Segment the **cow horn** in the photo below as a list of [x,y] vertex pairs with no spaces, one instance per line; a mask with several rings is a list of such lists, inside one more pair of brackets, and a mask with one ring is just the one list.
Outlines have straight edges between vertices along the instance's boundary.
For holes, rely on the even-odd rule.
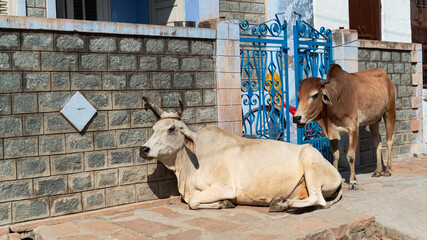
[[184,110],[184,106],[181,100],[179,100],[180,109],[178,110],[177,114],[181,119]]
[[326,79],[321,79],[320,82],[322,85],[329,84],[330,82],[330,80]]
[[145,97],[142,97],[142,98],[149,106],[160,119],[161,116],[164,112],[164,110],[163,110],[154,104],[152,101]]

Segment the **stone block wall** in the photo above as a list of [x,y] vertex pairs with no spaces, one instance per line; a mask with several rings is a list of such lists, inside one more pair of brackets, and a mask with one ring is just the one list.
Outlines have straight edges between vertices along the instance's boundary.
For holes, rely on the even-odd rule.
[[[422,108],[421,104],[422,98],[422,72],[420,68],[421,64],[421,60],[417,56],[421,54],[421,47],[415,44],[393,43],[375,41],[359,40],[358,57],[358,69],[361,70],[373,68],[379,68],[386,71],[396,86],[396,122],[394,132],[394,142],[392,154],[393,157],[406,156],[415,153],[420,153],[422,138]],[[373,148],[373,142],[368,129],[361,128],[359,140],[360,156],[361,163],[375,159],[375,151]],[[383,120],[380,124],[380,131],[382,143],[382,158],[387,160],[385,128]]]
[[[77,33],[54,31],[37,31],[18,29],[1,29],[0,35],[0,225],[86,211],[124,204],[166,197],[177,194],[175,175],[153,160],[148,161],[139,157],[139,148],[152,134],[151,127],[156,120],[151,110],[145,108],[141,98],[145,95],[167,110],[178,110],[178,99],[183,101],[185,108],[183,120],[195,131],[208,124],[217,123],[215,65],[215,39],[207,39],[88,33]],[[59,113],[62,106],[75,91],[80,91],[98,111],[83,133],[78,133]]]
[[248,20],[250,24],[258,24],[264,22],[265,16],[265,5],[263,0],[219,0],[219,5],[220,17],[223,17],[228,20],[234,19],[239,21],[239,23],[244,20]]
[[26,0],[26,6],[27,16],[30,17],[46,17],[46,0]]

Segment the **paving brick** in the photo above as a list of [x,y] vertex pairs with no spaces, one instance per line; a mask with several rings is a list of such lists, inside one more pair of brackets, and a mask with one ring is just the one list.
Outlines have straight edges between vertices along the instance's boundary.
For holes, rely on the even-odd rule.
[[12,68],[11,58],[9,53],[0,53],[0,70],[11,70]]
[[50,157],[51,163],[51,168],[52,174],[63,174],[68,173],[81,172],[83,169],[83,155],[79,153],[75,154],[72,154],[53,156]]
[[44,132],[45,134],[54,133],[64,133],[76,131],[74,129],[60,114],[56,113],[51,113],[49,114],[45,114],[44,117]]
[[95,145],[95,149],[107,149],[116,148],[115,133],[114,131],[110,131],[108,132],[99,132],[95,133],[94,138]]
[[62,107],[66,102],[72,95],[70,92],[49,92],[47,93],[39,93],[38,96],[38,103],[40,112],[54,112],[52,111],[59,112],[62,108]]
[[107,69],[107,55],[101,54],[81,54],[80,57],[80,69],[86,71],[106,71]]
[[157,119],[155,115],[152,111],[153,110],[139,110],[135,111],[132,111],[132,115],[131,126],[132,128],[137,127],[149,127],[153,126]]
[[213,218],[202,217],[198,217],[185,221],[185,222],[191,225],[196,226],[201,228],[212,232],[219,233],[233,230],[238,228],[242,226],[241,225],[229,222],[226,222],[222,220],[213,219]]
[[136,56],[128,55],[110,55],[109,58],[109,67],[108,67],[110,71],[129,71],[136,70],[137,66],[137,63]]
[[168,225],[164,224],[160,222],[149,221],[142,218],[136,218],[138,219],[127,221],[121,221],[115,222],[118,224],[128,229],[130,229],[134,231],[139,233],[151,235],[154,234],[161,232],[165,232],[175,230],[178,228],[176,226]]
[[118,230],[122,228],[109,222],[104,220],[93,220],[95,221],[90,221],[78,224],[80,225],[78,226],[92,230],[99,234],[104,234],[116,232]]
[[38,111],[37,98],[37,94],[35,93],[28,93],[24,94],[13,94],[12,97],[13,106],[12,104],[13,112],[14,114],[27,113],[37,113]]
[[164,51],[164,41],[160,39],[151,39],[147,40],[145,45],[146,47],[146,51],[152,53],[163,53]]
[[71,194],[73,195],[59,196],[55,197],[51,197],[51,216],[63,215],[73,213],[80,212],[82,211],[81,194]]
[[87,234],[82,234],[78,235],[65,237],[61,238],[61,240],[102,240],[102,238],[100,238],[95,235],[90,233],[85,233]]
[[145,237],[140,235],[138,235],[132,232],[130,232],[126,230],[122,230],[115,232],[109,235],[115,239],[122,240],[141,240],[145,239]]
[[83,94],[86,98],[93,106],[95,109],[100,110],[108,110],[112,109],[112,105],[111,96],[110,92],[106,92],[102,91],[103,92],[98,91],[94,92],[90,91],[92,92],[84,92]]
[[116,38],[100,37],[94,37],[89,40],[89,51],[94,52],[115,52],[117,49],[117,42]]
[[32,196],[33,192],[31,180],[19,180],[17,181],[0,182],[0,202],[2,202],[16,200],[28,198]]
[[103,73],[102,77],[103,79],[103,89],[106,90],[112,90],[125,89],[126,87],[126,77],[125,73]]
[[52,53],[43,53],[41,54],[42,68],[43,71],[77,71],[78,69],[78,59],[77,54],[54,52]]
[[[17,179],[16,178],[16,165],[15,160],[4,160],[0,161],[0,181],[13,180]],[[1,215],[0,217],[0,223],[1,221]],[[0,208],[0,213],[1,211],[1,206]]]
[[93,151],[91,152],[87,152],[84,154],[85,168],[87,170],[102,169],[107,167],[107,152],[105,151]]
[[83,192],[82,194],[83,201],[83,208],[86,212],[86,210],[91,210],[95,209],[104,208],[105,206],[105,190],[103,189],[99,190]]
[[17,174],[18,178],[30,178],[48,176],[50,175],[50,168],[49,159],[48,155],[43,157],[23,158],[17,160]]
[[0,94],[0,115],[6,115],[11,114],[11,96],[8,94]]
[[161,70],[168,71],[175,71],[179,69],[179,62],[178,58],[169,56],[163,56],[162,58],[161,56],[160,62]]
[[90,151],[94,149],[94,140],[93,133],[89,133],[81,134],[78,133],[74,134],[66,134],[66,151],[69,153],[73,152],[77,152]]
[[0,49],[3,50],[16,50],[20,49],[20,36],[19,32],[5,32],[7,31],[0,33]]
[[22,75],[19,73],[0,72],[0,93],[5,93],[18,92],[22,91]]
[[101,79],[101,75],[98,73],[71,73],[71,90],[101,90],[102,88]]
[[50,91],[50,74],[48,73],[25,73],[24,76],[24,83],[23,85],[24,91]]
[[197,55],[213,55],[213,44],[212,42],[202,41],[192,41],[191,45],[192,49],[192,54]]
[[71,192],[84,191],[88,190],[93,189],[95,184],[94,176],[93,172],[88,172],[90,173],[85,173],[73,174],[68,176],[68,181],[69,191]]
[[53,50],[53,34],[37,33],[23,33],[22,35],[23,39],[22,44],[22,50]]
[[114,206],[128,203],[132,203],[136,201],[135,194],[135,186],[133,185],[129,185],[127,186],[122,186],[111,188],[106,191],[106,205],[109,206]]
[[158,65],[157,58],[154,56],[141,56],[139,60],[139,70],[146,71],[154,71],[158,70]]
[[121,130],[117,130],[117,143],[119,147],[125,147],[140,146],[148,140],[148,129],[144,128],[142,129]]
[[49,227],[55,235],[59,236],[60,235],[68,235],[78,233],[80,233],[81,230],[77,226],[76,224],[68,222],[64,222],[66,223],[62,223],[50,226]]
[[116,129],[129,128],[131,119],[130,118],[130,111],[110,111],[109,114],[109,129]]
[[14,222],[18,222],[37,219],[49,217],[49,211],[48,206],[49,206],[47,198],[40,198],[38,199],[30,200],[15,202],[12,203],[13,219]]
[[128,91],[126,92],[114,92],[113,95],[113,109],[120,109],[137,108],[141,108],[142,104],[142,97],[141,92],[135,91]]
[[156,182],[150,182],[148,183],[137,184],[136,187],[136,197],[138,202],[142,201],[153,200],[157,199],[158,191],[158,183]]
[[34,192],[36,196],[48,196],[52,195],[63,194],[67,192],[67,180],[66,176],[54,176],[56,177],[39,178],[35,179],[34,182],[34,188],[35,186]]
[[4,157],[7,158],[25,157],[28,156],[37,156],[38,154],[38,138],[36,137],[21,137],[19,138],[10,138],[4,139]]
[[142,43],[141,39],[133,38],[125,38],[119,40],[119,48],[121,52],[140,52],[142,48]]
[[108,166],[112,167],[119,166],[128,166],[133,164],[133,150],[130,148],[126,149],[123,149],[111,150],[107,153],[109,154],[108,157],[109,163],[108,161]]
[[[0,204],[0,223],[1,225],[8,224],[12,222],[11,205],[11,203],[2,203],[4,204]],[[4,240],[6,240],[5,238]]]
[[105,110],[104,112],[98,111],[92,119],[88,124],[87,127],[87,131],[95,131],[106,130],[108,129],[107,122],[107,113]]
[[166,73],[157,73],[152,75],[153,87],[155,89],[170,89],[171,87],[171,78],[170,74]]
[[85,36],[76,34],[70,35],[68,35],[56,34],[55,45],[55,51],[82,51],[86,50],[85,40],[86,38]]
[[118,169],[111,169],[107,170],[99,171],[95,172],[95,184],[96,188],[102,188],[106,187],[117,186],[119,181],[118,174]]
[[129,88],[132,89],[146,89],[149,87],[148,76],[147,74],[137,73],[139,74],[134,74],[130,75],[129,80]]
[[138,166],[134,166],[130,167],[122,168],[119,169],[119,181],[120,185],[145,182],[147,181],[147,165],[142,165]]
[[48,135],[40,136],[39,139],[39,143],[40,155],[45,155],[58,154],[65,153],[65,142],[64,135],[60,134],[61,135]]
[[21,118],[18,114],[18,116],[10,116],[12,117],[6,116],[0,117],[0,136],[5,137],[22,136],[22,125]]

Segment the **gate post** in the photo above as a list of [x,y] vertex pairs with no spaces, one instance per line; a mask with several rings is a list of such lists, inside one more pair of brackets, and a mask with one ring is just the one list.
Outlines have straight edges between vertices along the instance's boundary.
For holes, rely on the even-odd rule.
[[[211,21],[215,21],[217,32],[215,55],[215,73],[217,117],[219,127],[228,132],[235,135],[242,136],[241,93],[240,60],[239,24],[237,20],[226,20],[216,19]],[[207,93],[204,93],[204,98],[206,98]]]

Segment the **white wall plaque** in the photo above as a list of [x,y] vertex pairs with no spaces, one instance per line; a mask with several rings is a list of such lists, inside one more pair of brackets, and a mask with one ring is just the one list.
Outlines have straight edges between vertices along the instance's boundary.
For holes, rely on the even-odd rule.
[[76,92],[68,101],[64,106],[60,112],[80,133],[96,113],[97,111],[80,92]]

